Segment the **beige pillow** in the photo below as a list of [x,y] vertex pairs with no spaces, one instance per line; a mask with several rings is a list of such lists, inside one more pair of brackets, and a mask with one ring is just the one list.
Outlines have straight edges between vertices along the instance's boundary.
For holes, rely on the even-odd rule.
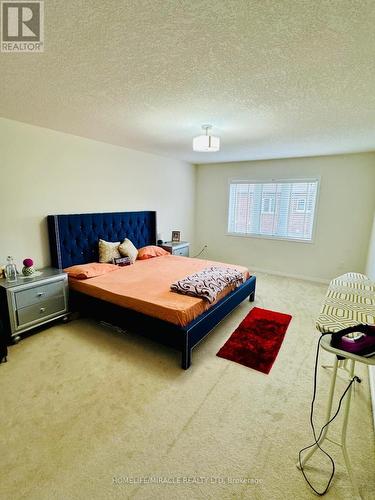
[[121,256],[119,249],[120,242],[108,242],[104,240],[100,239],[99,240],[99,262],[102,263],[112,263],[114,258],[120,258]]
[[132,264],[134,263],[137,258],[138,252],[137,248],[134,245],[129,239],[125,238],[124,242],[118,247],[120,252],[123,257],[129,257]]

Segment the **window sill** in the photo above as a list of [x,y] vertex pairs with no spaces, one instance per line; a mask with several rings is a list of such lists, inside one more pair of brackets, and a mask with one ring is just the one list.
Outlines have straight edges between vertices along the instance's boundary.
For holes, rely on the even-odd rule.
[[257,235],[242,233],[225,233],[225,236],[235,237],[250,238],[260,239],[273,240],[289,242],[303,243],[306,244],[313,244],[314,240],[313,239],[309,240],[294,238],[287,238],[263,235]]

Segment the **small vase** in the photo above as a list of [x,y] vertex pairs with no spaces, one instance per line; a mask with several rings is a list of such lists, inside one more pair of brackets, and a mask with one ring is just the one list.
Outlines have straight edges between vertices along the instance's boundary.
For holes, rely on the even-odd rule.
[[17,271],[16,266],[13,261],[13,258],[10,256],[8,256],[7,261],[8,262],[6,266],[5,267],[5,276],[7,280],[8,281],[12,282],[17,280]]

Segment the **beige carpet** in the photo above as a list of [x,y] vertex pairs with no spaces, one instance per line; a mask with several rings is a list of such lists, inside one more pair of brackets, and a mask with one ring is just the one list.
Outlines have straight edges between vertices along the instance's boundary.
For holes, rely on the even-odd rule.
[[[77,320],[65,325],[58,324],[21,342],[10,350],[9,363],[0,366],[1,407],[0,499],[99,499],[124,498],[147,499],[306,499],[315,497],[308,489],[295,465],[298,450],[311,442],[308,421],[312,384],[313,362],[318,335],[314,329],[314,319],[319,310],[326,287],[301,281],[259,274],[256,305],[294,315],[272,372],[268,376],[214,355],[252,306],[246,301],[223,322],[193,353],[193,366],[187,371],[181,370],[176,352],[136,336],[120,334],[87,320]],[[374,463],[374,441],[367,372],[362,366],[358,373],[364,380],[356,392],[349,426],[349,448],[354,470],[364,499],[375,498]],[[340,451],[332,445],[329,449],[337,462],[336,478],[326,499],[352,499],[352,493]],[[329,472],[328,463],[322,456],[315,456],[313,477],[321,487]],[[322,370],[320,374],[317,413],[322,416],[330,373]],[[338,437],[338,425],[334,425],[333,437]],[[160,484],[146,482],[160,477]]]

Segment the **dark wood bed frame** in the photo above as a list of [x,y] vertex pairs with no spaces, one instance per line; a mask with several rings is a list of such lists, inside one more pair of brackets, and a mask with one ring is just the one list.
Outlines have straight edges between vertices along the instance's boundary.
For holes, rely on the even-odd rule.
[[[191,366],[192,349],[228,314],[244,300],[248,297],[251,302],[255,299],[256,276],[251,276],[247,281],[185,327],[181,327],[113,304],[75,291],[70,289],[70,310],[79,312],[94,318],[100,321],[104,321],[142,335],[160,343],[176,349],[182,353],[182,369],[187,369]],[[99,238],[109,241],[122,241],[126,236],[138,247],[156,244],[156,212],[133,212],[65,215],[52,215],[47,217],[52,263],[53,267],[64,268],[72,265],[98,261],[97,249]]]

